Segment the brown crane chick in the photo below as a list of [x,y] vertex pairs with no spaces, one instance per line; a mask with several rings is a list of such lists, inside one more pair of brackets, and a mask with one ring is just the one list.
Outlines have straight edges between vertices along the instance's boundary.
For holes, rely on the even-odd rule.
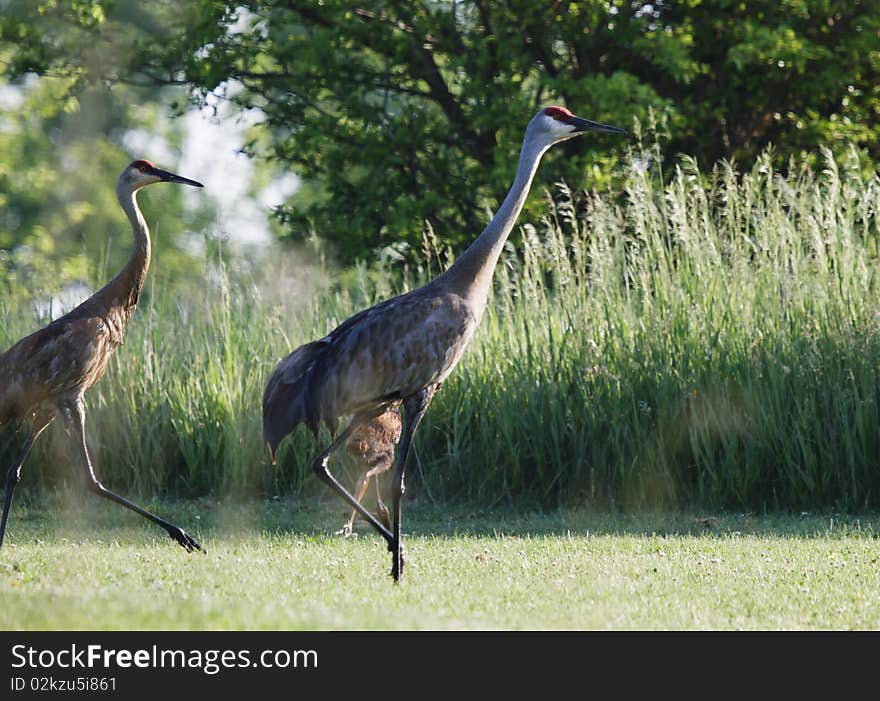
[[87,448],[85,427],[86,411],[84,395],[103,375],[114,352],[123,342],[126,326],[132,315],[146,278],[151,252],[149,229],[137,203],[137,190],[152,183],[167,182],[202,187],[199,183],[158,168],[148,160],[136,160],[125,168],[118,179],[116,190],[117,197],[132,226],[134,245],[129,261],[110,282],[70,312],[20,340],[0,356],[0,425],[16,420],[29,426],[27,438],[19,456],[7,472],[5,499],[0,527],[0,547],[3,540],[15,488],[20,481],[22,466],[35,440],[57,416],[61,418],[69,434],[75,437],[79,458],[86,471],[92,491],[138,513],[165,529],[172,538],[187,550],[201,549],[199,544],[183,530],[109,490],[96,477]]
[[[551,146],[590,131],[626,133],[621,129],[577,117],[563,107],[554,106],[539,110],[526,127],[516,175],[509,192],[484,230],[448,270],[421,287],[378,304],[351,317],[321,339],[302,345],[280,361],[266,383],[263,399],[263,436],[273,460],[280,442],[302,422],[316,435],[322,422],[334,432],[341,417],[352,417],[347,427],[312,462],[312,470],[365,518],[385,540],[392,555],[391,577],[398,582],[404,566],[401,529],[405,466],[412,438],[436,391],[456,366],[473,337],[486,308],[494,270],[527,196],[542,156]],[[367,510],[332,476],[327,466],[332,452],[345,443],[357,428],[398,405],[403,406],[403,427],[392,484],[392,529],[387,528]]]
[[[346,449],[349,454],[367,468],[358,483],[355,498],[359,504],[362,500],[371,479],[375,478],[378,516],[380,520],[386,528],[391,529],[390,514],[382,499],[378,476],[389,469],[394,460],[395,448],[400,439],[402,425],[399,407],[394,406],[383,414],[353,431],[346,442]],[[345,537],[351,535],[354,522],[358,514],[357,509],[353,509],[349,520],[336,534]]]

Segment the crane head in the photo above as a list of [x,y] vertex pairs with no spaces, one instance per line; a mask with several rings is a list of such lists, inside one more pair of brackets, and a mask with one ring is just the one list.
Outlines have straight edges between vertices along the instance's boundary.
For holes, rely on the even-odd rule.
[[129,164],[122,173],[119,180],[120,184],[133,191],[150,184],[158,182],[169,182],[183,184],[198,187],[204,187],[201,183],[161,169],[149,160],[139,159]]
[[567,109],[560,106],[550,106],[539,111],[535,116],[529,126],[529,131],[533,132],[535,138],[541,139],[548,146],[560,141],[572,138],[587,131],[597,131],[621,134],[626,134],[625,130],[612,126],[596,122],[576,116]]

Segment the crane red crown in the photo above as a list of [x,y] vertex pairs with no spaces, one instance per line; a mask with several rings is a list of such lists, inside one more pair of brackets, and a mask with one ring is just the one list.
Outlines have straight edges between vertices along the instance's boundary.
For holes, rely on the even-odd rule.
[[154,163],[148,160],[144,159],[139,159],[141,160],[136,160],[131,163],[131,167],[133,167],[143,172],[157,169]]
[[568,109],[558,106],[551,106],[544,109],[544,114],[557,120],[566,121],[574,116]]

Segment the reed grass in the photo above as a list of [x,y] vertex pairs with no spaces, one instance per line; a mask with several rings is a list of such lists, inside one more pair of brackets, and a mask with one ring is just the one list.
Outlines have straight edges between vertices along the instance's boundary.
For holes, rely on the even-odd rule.
[[[557,183],[542,221],[523,225],[498,266],[489,312],[464,359],[436,397],[418,434],[407,482],[423,498],[488,505],[591,505],[623,509],[695,506],[765,509],[875,509],[880,501],[878,273],[880,178],[860,171],[855,157],[840,164],[823,152],[821,170],[793,161],[785,173],[776,172],[767,153],[745,172],[725,162],[704,174],[686,157],[665,178],[643,158],[634,159],[623,193],[581,192]],[[239,271],[209,261],[188,280],[162,286],[154,280],[105,379],[88,394],[90,442],[98,472],[107,484],[144,494],[310,494],[322,488],[308,471],[308,459],[320,448],[304,428],[287,440],[275,467],[261,445],[260,404],[265,379],[278,360],[295,346],[321,336],[355,311],[420,282],[449,262],[428,230],[423,266],[413,271],[390,259],[339,274],[320,260],[285,262],[277,252]],[[26,465],[25,484],[50,487],[73,480],[75,460],[61,429],[55,428]],[[0,348],[39,325],[24,292],[0,288]],[[3,442],[2,457],[11,461],[21,436]],[[354,469],[339,462],[342,477],[353,483]]]

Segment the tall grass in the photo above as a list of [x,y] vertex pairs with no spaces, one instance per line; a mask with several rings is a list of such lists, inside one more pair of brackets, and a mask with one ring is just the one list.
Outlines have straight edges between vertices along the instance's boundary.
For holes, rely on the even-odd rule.
[[[476,503],[590,504],[627,508],[694,505],[745,508],[871,508],[880,505],[878,270],[880,179],[860,173],[855,160],[838,165],[826,152],[820,172],[794,162],[786,174],[776,173],[767,154],[745,173],[726,163],[705,174],[685,157],[664,182],[654,169],[633,167],[622,194],[582,193],[558,184],[543,221],[524,225],[497,269],[495,291],[482,327],[460,366],[439,392],[417,437],[409,482],[423,497]],[[308,459],[319,448],[304,428],[286,441],[277,468],[270,465],[260,439],[260,401],[266,376],[289,348],[322,335],[358,309],[421,281],[423,274],[362,267],[335,281],[328,267],[268,267],[237,276],[215,266],[206,268],[195,287],[157,285],[141,307],[106,378],[89,393],[91,443],[97,468],[107,483],[146,494],[294,493],[321,489],[308,472]],[[26,466],[26,481],[47,485],[70,479],[76,462],[62,431],[56,429]],[[0,332],[2,348],[37,324],[17,295],[7,293],[0,310],[10,321]],[[3,446],[6,460],[15,452],[14,441]]]

